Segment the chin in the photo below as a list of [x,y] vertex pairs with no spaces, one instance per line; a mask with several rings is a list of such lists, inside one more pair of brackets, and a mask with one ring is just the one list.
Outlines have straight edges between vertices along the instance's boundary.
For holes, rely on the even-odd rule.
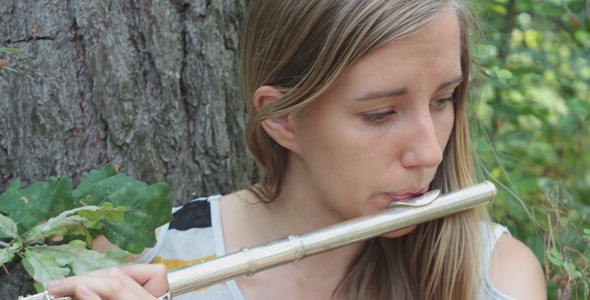
[[382,235],[382,237],[389,238],[397,238],[405,235],[413,231],[417,226],[418,225],[415,225],[407,227]]

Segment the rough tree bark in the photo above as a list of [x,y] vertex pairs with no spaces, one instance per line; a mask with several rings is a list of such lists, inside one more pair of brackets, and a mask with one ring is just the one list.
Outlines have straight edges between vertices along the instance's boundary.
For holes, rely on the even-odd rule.
[[[252,160],[248,156],[243,138],[245,109],[240,95],[237,74],[239,28],[247,0],[0,0],[0,47],[25,49],[26,54],[8,54],[0,52],[0,58],[10,61],[10,66],[21,70],[34,78],[29,79],[0,68],[0,193],[14,178],[20,178],[25,186],[37,180],[45,180],[50,176],[69,176],[75,186],[87,172],[109,163],[121,164],[121,171],[132,177],[151,183],[163,181],[172,185],[171,200],[179,205],[196,196],[227,192],[250,184]],[[9,294],[8,285],[0,284],[0,296],[15,300],[18,294]]]

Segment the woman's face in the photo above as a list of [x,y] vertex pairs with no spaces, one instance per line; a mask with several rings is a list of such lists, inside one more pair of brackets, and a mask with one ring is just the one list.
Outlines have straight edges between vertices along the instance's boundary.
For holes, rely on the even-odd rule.
[[[459,26],[454,12],[450,8],[442,11],[432,25],[405,39],[389,43],[371,52],[356,63],[306,110],[292,117],[291,122],[297,145],[292,152],[289,168],[289,176],[295,175],[300,195],[314,199],[324,208],[325,216],[336,222],[384,210],[394,201],[426,192],[440,162],[454,124],[453,92],[463,79],[461,70]],[[410,228],[396,234],[409,233]]]

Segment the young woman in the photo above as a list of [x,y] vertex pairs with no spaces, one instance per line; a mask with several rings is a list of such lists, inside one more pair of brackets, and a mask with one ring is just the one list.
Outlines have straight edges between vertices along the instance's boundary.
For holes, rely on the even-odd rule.
[[[468,4],[461,0],[299,0],[253,0],[243,30],[242,63],[243,92],[251,114],[247,129],[248,146],[266,174],[262,181],[250,188],[227,195],[198,200],[175,212],[175,220],[159,230],[157,246],[146,253],[139,262],[188,262],[234,251],[384,210],[393,202],[435,189],[447,192],[473,185],[472,159],[466,111],[470,63],[469,33],[473,24]],[[298,263],[285,265],[186,295],[186,299],[546,299],[544,277],[538,262],[530,250],[507,233],[504,227],[492,224],[484,208],[476,208],[423,224],[399,230],[378,238],[305,259]],[[102,270],[52,283],[48,290],[55,296],[76,294],[79,299],[147,299],[164,294],[168,290],[163,266],[139,264],[121,269]]]

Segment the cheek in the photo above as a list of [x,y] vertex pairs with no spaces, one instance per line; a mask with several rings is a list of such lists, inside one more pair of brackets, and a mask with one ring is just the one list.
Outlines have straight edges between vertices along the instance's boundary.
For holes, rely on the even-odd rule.
[[334,114],[326,114],[322,118],[312,114],[300,132],[299,133],[303,151],[302,155],[320,160],[319,163],[335,163],[335,166],[339,166],[342,162],[350,160],[360,147],[358,142],[362,138],[346,121],[345,117]]
[[455,117],[454,110],[450,110],[450,112],[445,114],[438,119],[436,126],[436,133],[439,145],[441,146],[441,150],[445,148],[449,140],[451,134],[453,130],[455,121]]

